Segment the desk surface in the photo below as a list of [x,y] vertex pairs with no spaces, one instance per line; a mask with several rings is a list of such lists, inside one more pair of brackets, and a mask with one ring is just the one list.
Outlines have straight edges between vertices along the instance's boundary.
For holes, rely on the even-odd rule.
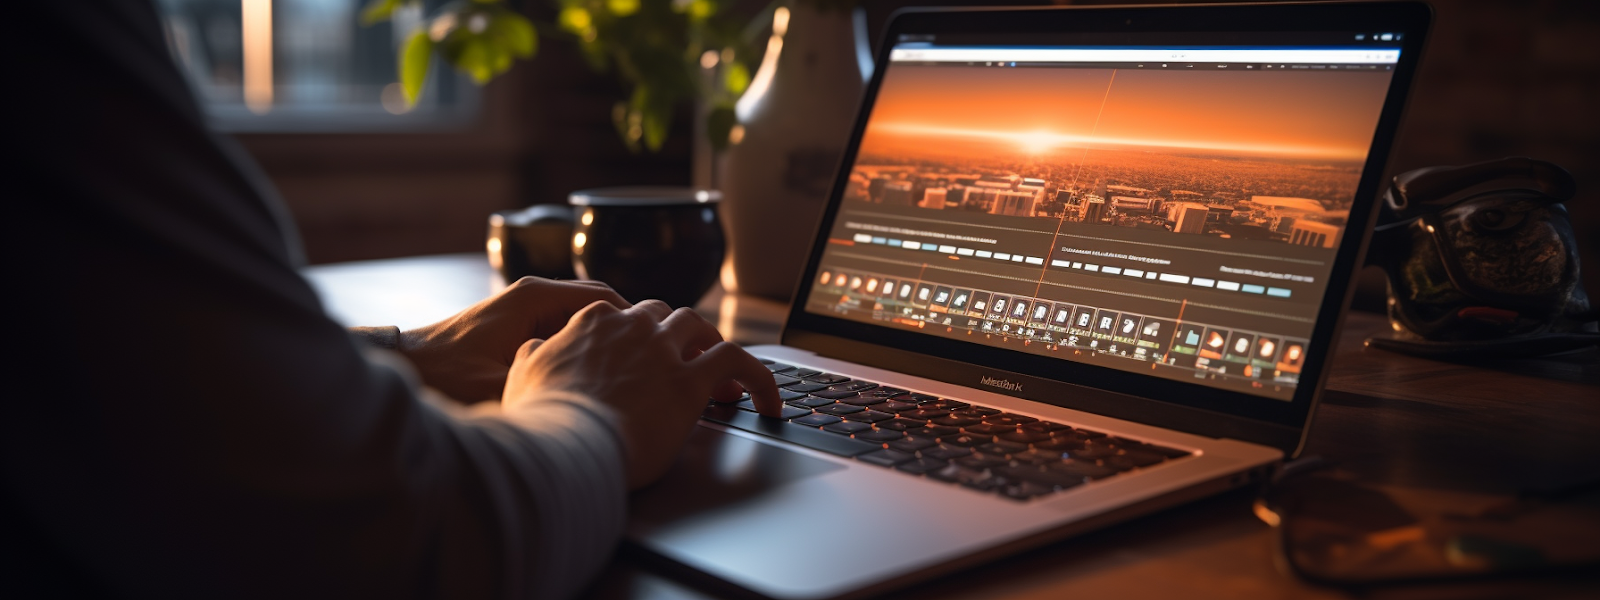
[[[1552,359],[1508,361],[1477,365],[1439,362],[1365,348],[1361,340],[1388,327],[1380,315],[1352,312],[1340,337],[1324,401],[1316,416],[1306,453],[1326,456],[1367,482],[1408,487],[1437,507],[1473,507],[1492,500],[1492,495],[1533,488],[1549,489],[1600,477],[1600,354],[1594,351]],[[1252,491],[1240,490],[1030,551],[992,564],[956,572],[890,596],[923,600],[950,598],[1345,598],[1345,592],[1311,586],[1280,572],[1274,564],[1271,530],[1251,514]],[[306,270],[332,315],[345,324],[417,326],[438,320],[489,295],[501,284],[481,255],[463,254],[324,265]],[[713,293],[696,308],[716,323],[725,337],[746,344],[775,342],[785,308],[773,302]],[[1600,584],[1595,581],[1543,581],[1391,590],[1377,595],[1389,597],[1598,597]],[[589,595],[595,598],[710,598],[707,594],[658,575],[626,558],[619,558]],[[796,557],[773,557],[800,564]]]

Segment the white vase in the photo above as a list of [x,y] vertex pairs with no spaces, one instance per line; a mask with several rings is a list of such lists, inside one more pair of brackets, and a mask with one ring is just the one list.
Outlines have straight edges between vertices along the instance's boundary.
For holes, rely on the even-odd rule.
[[820,11],[806,2],[793,2],[786,27],[775,26],[780,46],[774,62],[772,48],[738,109],[744,136],[721,155],[717,170],[718,186],[724,193],[722,214],[729,244],[729,262],[723,273],[723,286],[738,293],[782,300],[790,299],[799,278],[855,116],[862,89],[862,76],[855,52],[851,16],[846,10]]

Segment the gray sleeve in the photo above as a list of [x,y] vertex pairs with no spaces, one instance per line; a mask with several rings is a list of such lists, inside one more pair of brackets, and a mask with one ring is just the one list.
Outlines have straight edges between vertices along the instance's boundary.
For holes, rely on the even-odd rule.
[[369,345],[379,348],[391,350],[398,350],[401,330],[396,326],[359,326],[349,328],[350,333],[358,339]]
[[15,162],[9,172],[5,248],[12,281],[11,359],[0,426],[0,543],[6,590],[45,587],[62,596],[179,598],[553,598],[569,595],[605,562],[622,526],[624,501],[620,445],[603,409],[582,397],[550,394],[512,414],[490,415],[425,400],[394,355],[361,344],[325,315],[313,289],[296,271],[302,260],[292,227],[263,177],[233,145],[211,132],[162,43],[161,26],[149,0],[20,3],[13,18],[31,25],[2,40],[9,49],[52,48],[17,64],[16,79],[29,85],[1,147]]
[[494,522],[504,528],[504,546],[489,552],[465,547],[461,561],[501,561],[500,572],[507,575],[501,585],[502,598],[567,598],[581,590],[606,563],[621,532],[626,515],[625,465],[612,411],[579,393],[543,390],[508,411],[491,402],[467,408],[417,386],[417,380],[403,357],[389,351],[364,350],[369,361],[392,368],[420,395],[423,411],[434,412],[467,461],[506,476],[482,481]]

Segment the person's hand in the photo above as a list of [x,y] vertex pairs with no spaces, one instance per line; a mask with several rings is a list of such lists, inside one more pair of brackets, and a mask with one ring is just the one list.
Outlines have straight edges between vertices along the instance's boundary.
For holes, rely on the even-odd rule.
[[596,302],[608,303],[619,309],[631,306],[607,285],[596,281],[560,281],[524,276],[498,293],[445,320],[401,333],[397,349],[413,363],[425,384],[456,400],[469,403],[499,398],[505,388],[506,376],[520,346],[529,339],[549,337],[565,326],[574,313]]
[[624,311],[604,302],[593,303],[573,316],[569,325],[547,340],[529,340],[518,352],[507,381],[503,398],[504,411],[538,410],[524,403],[542,389],[565,390],[583,394],[614,410],[625,448],[628,484],[635,490],[658,479],[673,463],[710,397],[720,401],[735,401],[743,389],[749,391],[760,413],[776,417],[782,406],[771,372],[743,349],[724,340],[712,325],[690,309],[671,310],[665,303],[651,299]]

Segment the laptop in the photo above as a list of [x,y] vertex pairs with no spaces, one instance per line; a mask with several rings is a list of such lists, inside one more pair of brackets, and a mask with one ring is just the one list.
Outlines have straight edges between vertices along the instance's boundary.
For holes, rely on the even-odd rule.
[[758,416],[750,404],[709,406],[675,472],[634,500],[627,539],[650,555],[761,596],[786,599],[863,597],[1259,480],[1302,447],[1372,224],[1384,165],[1432,12],[1421,3],[908,10],[891,19],[779,344],[748,348],[772,370],[787,403],[782,420]]

